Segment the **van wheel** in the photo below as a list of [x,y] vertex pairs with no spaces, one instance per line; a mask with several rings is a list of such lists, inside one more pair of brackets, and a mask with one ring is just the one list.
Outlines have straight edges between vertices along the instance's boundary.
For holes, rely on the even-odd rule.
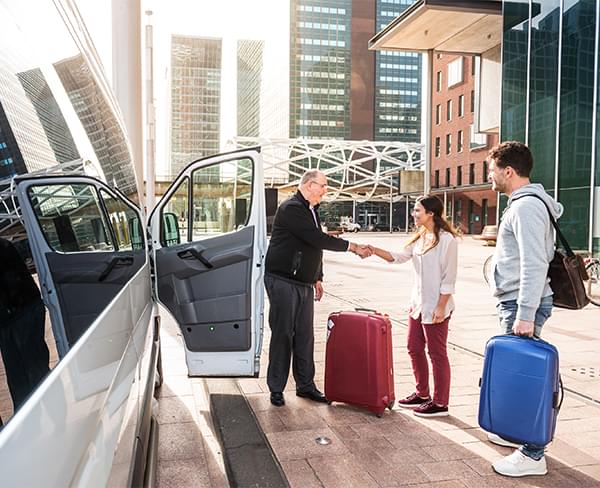
[[358,228],[354,228],[353,231],[355,233],[357,233],[358,232]]

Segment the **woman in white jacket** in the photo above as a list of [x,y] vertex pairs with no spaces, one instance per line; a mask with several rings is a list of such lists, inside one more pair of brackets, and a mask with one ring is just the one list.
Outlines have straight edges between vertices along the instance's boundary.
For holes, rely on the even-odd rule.
[[[455,304],[452,296],[454,292],[457,272],[457,231],[444,219],[442,202],[434,195],[418,198],[413,211],[413,216],[417,230],[414,235],[401,251],[393,253],[370,245],[371,252],[391,263],[402,263],[412,260],[415,277],[409,310],[407,346],[416,382],[416,391],[398,402],[401,407],[414,409],[414,414],[423,417],[444,416],[448,415],[448,409],[451,374],[447,351],[448,324]],[[432,365],[434,384],[434,395],[430,397],[429,380],[429,366],[425,352],[426,346]]]

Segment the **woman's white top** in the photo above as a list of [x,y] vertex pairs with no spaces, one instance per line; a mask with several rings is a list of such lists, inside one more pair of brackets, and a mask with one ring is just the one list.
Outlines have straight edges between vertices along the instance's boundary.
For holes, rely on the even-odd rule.
[[[403,263],[412,259],[414,271],[414,285],[412,291],[410,305],[410,316],[416,320],[421,314],[421,323],[432,323],[433,312],[437,305],[441,294],[454,294],[457,274],[457,256],[458,250],[457,241],[451,233],[444,231],[440,231],[438,244],[423,255],[423,250],[433,238],[433,234],[426,234],[408,247],[398,252],[390,252],[394,259],[394,263]],[[446,304],[445,317],[447,318],[455,308],[453,297],[451,296]]]

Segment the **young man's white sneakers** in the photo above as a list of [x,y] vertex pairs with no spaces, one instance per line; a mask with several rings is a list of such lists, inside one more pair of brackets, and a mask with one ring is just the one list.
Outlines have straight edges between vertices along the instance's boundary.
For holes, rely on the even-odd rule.
[[510,441],[505,439],[501,437],[496,434],[490,433],[488,433],[487,436],[489,441],[494,444],[505,447],[519,448],[521,445]]
[[492,464],[494,471],[502,475],[512,477],[518,477],[534,475],[543,475],[547,474],[547,467],[544,455],[540,460],[537,461],[525,455],[519,450],[515,450],[512,454],[501,459]]

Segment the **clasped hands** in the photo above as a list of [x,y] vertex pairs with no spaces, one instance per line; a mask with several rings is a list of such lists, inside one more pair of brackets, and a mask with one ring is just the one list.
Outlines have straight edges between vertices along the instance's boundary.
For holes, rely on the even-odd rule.
[[371,246],[362,244],[361,245],[353,243],[351,243],[349,250],[357,255],[363,259],[369,257],[373,254],[373,250]]

